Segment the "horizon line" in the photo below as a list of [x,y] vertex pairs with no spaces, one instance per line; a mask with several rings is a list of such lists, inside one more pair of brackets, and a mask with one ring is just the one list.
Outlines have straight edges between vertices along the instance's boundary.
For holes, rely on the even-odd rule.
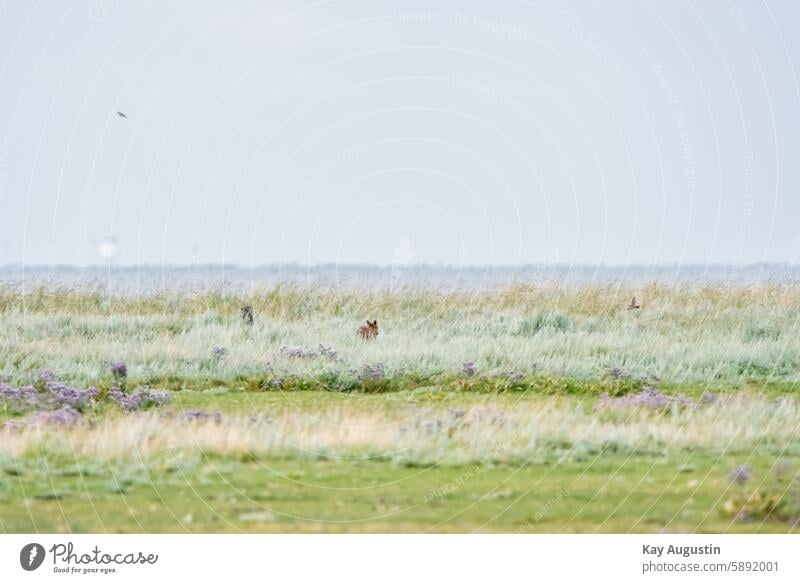
[[641,269],[686,268],[701,268],[722,267],[736,269],[760,267],[800,267],[800,262],[782,261],[767,261],[743,263],[727,262],[715,262],[709,263],[672,261],[661,263],[602,263],[580,262],[569,263],[561,262],[477,264],[415,263],[403,264],[381,263],[345,263],[327,262],[308,263],[292,262],[269,262],[250,265],[238,263],[211,262],[207,263],[95,263],[83,265],[67,263],[24,263],[20,262],[0,264],[0,269],[72,269],[76,270],[93,269],[181,268],[230,268],[240,270],[252,270],[270,268],[340,268],[403,269],[425,268],[448,269],[521,269],[532,267],[540,269],[577,268],[609,268],[613,269],[630,268]]

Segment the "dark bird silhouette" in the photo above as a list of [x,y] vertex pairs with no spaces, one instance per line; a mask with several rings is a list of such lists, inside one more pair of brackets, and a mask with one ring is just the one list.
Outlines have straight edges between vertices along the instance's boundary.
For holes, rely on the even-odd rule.
[[117,115],[123,118],[127,119],[127,117],[123,112],[117,111]]
[[628,310],[633,310],[638,309],[642,306],[638,303],[635,296],[633,296],[630,303],[628,304],[627,309]]

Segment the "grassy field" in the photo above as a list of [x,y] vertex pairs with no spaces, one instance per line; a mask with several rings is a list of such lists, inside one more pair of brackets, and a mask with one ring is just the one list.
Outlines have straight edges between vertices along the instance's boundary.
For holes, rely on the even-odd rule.
[[[796,332],[800,293],[793,287],[651,287],[639,289],[616,287],[514,287],[482,294],[444,294],[416,289],[387,293],[284,289],[239,298],[224,295],[115,297],[67,290],[0,290],[0,532],[18,532],[793,532],[800,520],[800,401],[797,395],[800,347]],[[354,329],[367,318],[379,320],[380,335],[373,341],[358,340]],[[252,326],[239,317],[241,305],[252,305],[255,316]],[[624,309],[634,292],[643,304],[640,310]]]

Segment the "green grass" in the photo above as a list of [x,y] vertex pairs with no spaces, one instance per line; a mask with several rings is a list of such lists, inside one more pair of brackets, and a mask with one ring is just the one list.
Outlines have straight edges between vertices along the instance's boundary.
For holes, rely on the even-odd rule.
[[[739,288],[594,287],[552,288],[513,287],[482,294],[445,294],[408,289],[393,293],[283,289],[240,297],[209,293],[193,296],[111,297],[96,293],[41,289],[26,295],[0,289],[0,382],[42,385],[38,369],[49,369],[74,386],[113,387],[109,361],[125,361],[130,372],[125,388],[143,385],[171,390],[172,402],[160,410],[129,414],[104,399],[84,412],[79,426],[0,430],[0,532],[792,532],[800,515],[800,397],[800,335],[796,334],[800,292],[791,287]],[[717,403],[652,411],[640,406],[594,410],[600,395],[623,396],[655,384],[666,394],[683,394],[698,402],[706,390],[721,398]],[[322,342],[338,354],[292,359],[283,346],[317,347]],[[367,318],[379,320],[380,336],[373,343],[358,340],[354,329]],[[187,409],[222,413],[221,422],[188,423],[180,419]],[[729,471],[746,463],[754,476],[743,485],[730,484]],[[237,315],[241,304],[253,305],[257,322],[249,327]],[[24,419],[31,411],[11,411],[0,406],[0,422]],[[624,308],[635,292],[643,309],[629,313]],[[463,363],[474,362],[478,373],[468,377]],[[211,356],[215,345],[227,350],[222,360]]]
[[[247,462],[224,459],[194,459],[170,470],[156,469],[107,468],[100,462],[46,466],[32,461],[8,468],[0,479],[0,524],[5,532],[576,532],[791,532],[790,523],[777,520],[736,521],[721,508],[732,492],[722,471],[737,459],[688,453],[666,457],[606,455],[551,464],[406,467],[386,462],[305,462],[285,460]],[[757,469],[769,470],[775,459],[761,456],[748,460]]]

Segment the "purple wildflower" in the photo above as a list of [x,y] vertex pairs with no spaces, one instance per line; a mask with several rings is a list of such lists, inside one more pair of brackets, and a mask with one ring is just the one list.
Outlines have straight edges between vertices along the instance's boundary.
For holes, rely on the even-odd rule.
[[221,361],[227,356],[227,351],[224,347],[216,346],[212,350],[212,358],[217,361]]
[[115,361],[110,363],[109,367],[113,377],[119,380],[126,379],[128,375],[128,371],[127,367],[125,363],[121,361]]
[[51,425],[67,427],[77,424],[80,419],[80,413],[74,409],[68,407],[64,407],[54,411],[39,411],[23,419],[17,420],[10,420],[5,423],[4,427],[9,430],[14,431],[20,431],[32,426]]
[[48,381],[40,392],[32,386],[14,387],[4,384],[0,384],[0,404],[19,410],[35,406],[41,410],[53,410],[65,407],[80,411],[97,399],[99,391],[93,387],[83,390],[70,387],[60,381]]
[[24,421],[12,419],[5,421],[4,428],[10,431],[20,431],[24,429],[27,425]]
[[153,406],[160,406],[169,402],[171,396],[165,391],[160,391],[151,389],[147,387],[137,387],[130,395],[123,393],[119,388],[115,387],[109,390],[109,398],[116,403],[122,408],[128,411],[134,411],[147,408]]
[[156,405],[160,406],[169,403],[171,399],[171,395],[166,391],[153,390],[148,388],[141,389],[146,392],[145,397],[148,401]]
[[646,387],[639,393],[628,395],[629,399],[632,404],[655,409],[669,407],[675,400],[671,397],[661,393],[658,389]]
[[302,345],[292,346],[281,346],[280,353],[284,356],[295,359],[312,359],[322,356],[327,357],[333,360],[340,360],[339,352],[327,345],[321,343],[315,348],[308,348]]
[[56,374],[52,370],[48,369],[40,369],[37,371],[37,375],[38,381],[43,383],[50,382],[57,380]]
[[471,377],[475,375],[477,371],[477,368],[474,362],[464,362],[462,369],[466,376]]
[[32,386],[15,387],[5,384],[0,384],[0,403],[22,406],[33,406],[39,397],[38,391]]
[[310,350],[302,346],[283,346],[280,351],[282,355],[292,358],[300,359],[311,358],[315,357],[316,355],[313,350]]
[[98,388],[90,387],[84,390],[73,388],[59,381],[47,382],[46,387],[48,392],[46,398],[53,406],[68,407],[74,409],[81,410],[87,406],[96,399],[99,393]]
[[68,406],[50,412],[40,411],[34,414],[31,419],[31,423],[35,425],[53,425],[66,427],[76,425],[80,418],[80,413],[76,410]]
[[700,402],[704,404],[710,404],[715,402],[719,399],[716,395],[708,391],[704,391],[700,398]]
[[359,381],[364,382],[370,380],[374,380],[378,381],[384,379],[386,375],[385,367],[383,363],[377,363],[373,365],[364,365],[359,376]]
[[753,472],[752,467],[748,464],[743,464],[743,465],[736,467],[732,469],[728,476],[730,481],[738,485],[743,485],[751,479]]
[[210,413],[206,411],[198,409],[193,409],[184,411],[181,417],[184,421],[193,422],[205,422],[212,421],[217,424],[221,423],[223,419],[223,416],[221,412],[216,412]]
[[337,350],[330,346],[320,343],[317,348],[317,353],[322,356],[325,356],[333,360],[339,360],[340,356]]

